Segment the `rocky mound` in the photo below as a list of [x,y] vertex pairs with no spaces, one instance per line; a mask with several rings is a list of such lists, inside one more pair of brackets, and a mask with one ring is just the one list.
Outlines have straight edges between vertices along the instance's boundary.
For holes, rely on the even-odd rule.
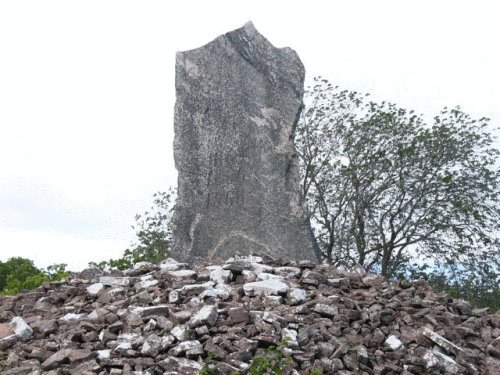
[[0,367],[12,366],[4,374],[13,375],[66,374],[85,375],[152,374],[198,374],[209,352],[215,362],[210,368],[217,374],[246,373],[253,357],[288,337],[289,342],[284,354],[294,359],[284,372],[290,374],[308,374],[315,368],[328,374],[500,374],[500,313],[490,314],[488,309],[471,309],[467,302],[451,299],[447,294],[434,292],[425,281],[389,282],[378,275],[366,275],[359,266],[345,273],[333,267],[309,262],[264,261],[260,256],[236,258],[191,270],[186,265],[170,259],[158,266],[142,262],[127,272],[102,275],[95,270],[88,270],[57,283],[47,283],[35,290],[0,298],[0,349],[7,353]]

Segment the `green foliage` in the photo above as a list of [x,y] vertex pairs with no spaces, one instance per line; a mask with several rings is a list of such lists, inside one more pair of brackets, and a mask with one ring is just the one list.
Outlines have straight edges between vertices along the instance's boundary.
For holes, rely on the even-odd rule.
[[213,354],[212,353],[208,353],[208,357],[204,365],[201,370],[200,369],[199,375],[217,375],[208,367],[212,364],[214,364],[217,362],[212,359],[213,358]]
[[489,307],[491,312],[494,313],[500,309],[500,275],[494,272],[488,267],[481,269],[468,270],[453,266],[455,269],[450,271],[448,268],[440,267],[426,277],[430,285],[435,291],[448,293],[453,299],[462,299],[468,301],[473,308],[482,308]]
[[1,372],[6,371],[12,369],[12,365],[9,363],[8,358],[8,352],[6,351],[0,351],[0,370]]
[[199,375],[217,375],[216,373],[210,370],[208,362],[207,364],[206,362],[201,370],[200,369]]
[[60,264],[55,264],[48,266],[46,271],[45,272],[51,281],[58,281],[63,279],[69,276],[69,271],[66,271],[67,264],[62,263]]
[[6,262],[0,262],[0,291],[3,291],[8,285],[10,281],[11,285],[16,280],[21,282],[27,279],[28,277],[37,275],[40,271],[34,266],[33,261],[24,258],[18,257],[12,257]]
[[368,271],[394,277],[405,270],[408,264],[417,260],[458,266],[471,270],[483,269],[485,265],[496,265],[495,271],[500,270],[500,245],[498,227],[500,219],[500,173],[494,166],[500,152],[492,146],[494,139],[487,130],[489,119],[473,120],[459,108],[445,109],[435,118],[432,125],[426,124],[421,116],[386,102],[378,103],[367,101],[366,97],[355,92],[340,91],[326,80],[317,77],[315,86],[307,91],[306,106],[297,130],[296,143],[301,163],[302,189],[310,210],[316,236],[327,261],[338,266],[349,267],[359,263]]
[[290,364],[294,360],[290,357],[285,357],[285,354],[283,350],[288,344],[288,342],[291,340],[288,338],[279,343],[278,347],[272,346],[268,347],[265,351],[265,356],[255,356],[252,360],[249,370],[250,374],[255,375],[266,374],[270,374],[281,375],[284,368]]
[[[293,358],[285,356],[284,350],[288,345],[290,338],[286,338],[279,343],[278,347],[271,346],[264,350],[264,355],[258,355],[252,358],[251,364],[249,368],[249,374],[254,375],[270,374],[273,375],[281,375],[284,369],[293,362]],[[210,354],[208,359],[199,373],[201,375],[212,375],[216,374],[209,368],[209,365],[215,363]],[[321,370],[314,370],[310,375],[321,375]],[[235,375],[239,374],[239,371],[232,374]]]
[[104,271],[109,268],[110,261],[102,261],[98,263],[93,261],[88,263],[88,267],[93,268],[99,269],[100,271]]
[[131,248],[125,250],[122,257],[118,259],[112,259],[98,263],[94,262],[90,262],[88,266],[97,268],[101,270],[112,269],[125,270],[130,268],[136,263],[144,261],[154,263],[158,263],[167,258],[170,247],[171,239],[171,221],[173,210],[173,203],[175,194],[172,188],[167,192],[158,192],[153,195],[153,205],[150,210],[141,215],[135,215],[136,224],[132,227],[136,232],[137,239],[133,242]]
[[45,282],[58,281],[70,275],[65,269],[67,264],[55,264],[48,267],[47,270],[41,270],[35,267],[32,260],[19,257],[12,257],[6,263],[0,262],[0,295],[10,295],[15,294],[23,290],[35,289]]
[[407,266],[405,270],[397,274],[395,278],[402,280],[406,280],[425,279],[435,292],[445,292],[455,299],[462,299],[468,301],[472,308],[484,308],[489,307],[491,312],[494,313],[500,309],[500,275],[489,265],[478,266],[468,269],[460,265],[452,264],[441,264],[431,266],[427,264],[421,265],[413,264]]

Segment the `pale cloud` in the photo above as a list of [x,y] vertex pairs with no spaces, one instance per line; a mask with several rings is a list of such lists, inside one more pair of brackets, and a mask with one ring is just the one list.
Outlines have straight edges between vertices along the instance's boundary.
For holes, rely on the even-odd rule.
[[0,228],[0,236],[1,240],[0,249],[0,261],[4,262],[12,257],[23,257],[34,261],[35,265],[40,268],[45,268],[51,264],[60,263],[64,263],[69,264],[67,268],[73,271],[80,271],[87,267],[89,261],[93,261],[97,262],[105,260],[120,258],[129,244],[127,240],[121,241],[113,241],[102,239],[91,240],[73,236],[49,232],[20,230],[16,229]]
[[[122,221],[127,212],[121,209],[120,202],[107,202],[107,204],[71,199],[65,196],[62,190],[42,178],[14,175],[3,177],[0,192],[0,227],[64,234],[92,240],[99,238],[110,238],[114,240],[121,239],[131,234],[129,230],[124,226]],[[133,218],[131,216],[127,222],[131,223]]]
[[229,1],[168,2],[164,1],[130,2],[109,1],[0,2],[0,201],[0,259],[21,254],[38,262],[78,264],[119,256],[133,238],[134,215],[150,208],[153,193],[177,185],[173,156],[173,122],[175,98],[175,52],[202,46],[215,38],[252,20],[257,29],[275,46],[295,48],[305,66],[307,82],[319,74],[344,89],[370,93],[375,100],[395,102],[402,107],[415,110],[430,119],[444,106],[452,107],[458,104],[474,117],[491,116],[493,125],[500,126],[500,87],[497,40],[500,29],[493,6],[468,6],[449,1],[408,3],[398,1],[314,2],[298,7],[282,1],[255,1],[248,7]]

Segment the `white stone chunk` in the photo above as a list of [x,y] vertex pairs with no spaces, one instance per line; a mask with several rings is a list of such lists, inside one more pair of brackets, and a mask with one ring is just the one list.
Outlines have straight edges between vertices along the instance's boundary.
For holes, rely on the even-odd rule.
[[180,263],[171,258],[168,258],[159,264],[160,268],[160,273],[162,274],[166,273],[170,271],[176,271],[182,269],[186,269],[188,265],[187,263]]
[[160,266],[165,265],[172,265],[181,264],[174,259],[172,258],[168,258],[164,260],[160,263]]
[[187,340],[187,339],[189,335],[189,329],[187,325],[181,325],[174,327],[171,331],[171,333],[177,340],[182,342],[183,341]]
[[196,351],[201,352],[202,348],[201,343],[197,340],[193,340],[189,341],[185,341],[180,343],[173,348],[169,353],[170,354],[176,356],[178,356],[188,351]]
[[223,300],[228,299],[230,296],[231,292],[233,289],[228,285],[223,284],[219,284],[214,290],[216,292],[217,296]]
[[360,264],[357,264],[348,271],[352,274],[354,274],[359,275],[363,277],[366,276],[366,272]]
[[128,277],[111,277],[105,276],[107,277],[100,277],[99,281],[105,286],[128,286],[130,282],[130,278]]
[[402,342],[394,335],[390,335],[387,339],[384,344],[391,350],[394,351],[396,351],[403,348],[404,346]]
[[155,357],[158,355],[161,345],[162,341],[161,337],[155,334],[152,334],[146,338],[142,347],[141,353],[148,356]]
[[[126,352],[126,351],[140,346],[144,344],[145,339],[143,336],[136,333],[123,333],[118,335],[116,342],[118,342],[117,347],[116,345],[115,350],[119,350],[122,352]],[[105,331],[103,330],[102,329],[101,333]]]
[[116,314],[120,319],[125,318],[128,313],[129,313],[128,309],[127,309],[121,308],[123,309],[119,309],[116,313]]
[[264,313],[263,311],[255,310],[251,310],[249,314],[250,320],[255,323],[256,322],[260,320],[262,320]]
[[213,289],[208,289],[202,292],[199,297],[202,301],[203,300],[207,298],[217,298],[218,296],[218,294],[216,290],[212,288]]
[[180,290],[181,293],[188,293],[192,291],[198,291],[202,292],[205,290],[213,290],[213,282],[210,281],[202,284],[196,284],[184,285]]
[[358,359],[364,363],[368,362],[370,358],[367,349],[362,345],[361,345],[357,347],[357,349]]
[[96,283],[94,284],[93,284],[88,287],[87,288],[87,292],[91,295],[97,295],[104,287],[103,283]]
[[215,270],[222,269],[222,266],[216,265],[207,265],[209,266],[205,266],[205,269],[211,272]]
[[247,258],[250,262],[255,263],[263,263],[263,258],[259,256],[249,255]]
[[172,290],[169,294],[168,299],[170,304],[176,304],[180,303],[181,300],[179,292],[175,290]]
[[110,289],[108,292],[108,294],[112,296],[126,292],[125,291],[125,289],[118,287],[116,288]]
[[457,363],[450,357],[436,350],[433,350],[433,353],[438,359],[443,366],[445,370],[446,373],[453,374],[457,374],[459,369]]
[[155,330],[157,326],[157,322],[153,319],[150,319],[148,323],[143,327],[143,331],[148,332],[154,331]]
[[158,280],[150,278],[143,280],[135,284],[134,288],[137,293],[157,284],[158,284]]
[[63,316],[64,317],[59,318],[59,321],[71,322],[71,321],[75,322],[80,320],[87,316],[85,315],[87,314],[79,314],[69,313]]
[[301,274],[301,269],[297,267],[292,267],[286,266],[284,267],[279,267],[275,269],[275,274],[282,276],[286,278],[298,276],[297,277]]
[[229,283],[232,279],[233,275],[231,271],[222,269],[223,268],[219,266],[218,268],[211,271],[210,275],[210,279],[218,284],[225,284]]
[[188,301],[187,306],[193,309],[198,310],[198,309],[202,304],[202,299],[201,299],[197,297],[193,297]]
[[172,374],[187,374],[185,375],[194,374],[198,374],[202,367],[199,363],[193,360],[190,360],[186,358],[178,358],[170,356],[158,363],[163,369],[167,370],[167,373]]
[[126,341],[130,342],[138,340],[138,339],[142,337],[139,334],[135,333],[123,333],[119,335],[118,334],[117,340],[119,341],[126,342]]
[[88,317],[91,321],[95,322],[99,320],[99,316],[97,311],[95,310],[91,312],[88,316]]
[[259,281],[273,280],[284,281],[284,277],[277,275],[272,274],[264,272],[262,272],[258,274],[257,279]]
[[117,352],[125,352],[132,349],[132,346],[130,342],[121,342],[116,346],[114,350]]
[[110,358],[111,352],[111,350],[107,349],[105,350],[98,350],[97,353],[97,358],[100,360]]
[[103,322],[106,315],[109,314],[110,311],[106,309],[102,308],[98,308],[93,311],[87,316],[91,321],[96,322],[100,321]]
[[256,274],[252,271],[248,270],[244,270],[242,271],[242,275],[244,278],[245,282],[254,282],[256,279]]
[[150,272],[158,269],[159,267],[156,265],[150,262],[142,261],[144,262],[138,262],[134,264],[133,269],[136,270],[146,272]]
[[267,306],[276,306],[284,304],[284,300],[282,296],[276,296],[270,295],[264,297],[265,303],[269,305]]
[[281,334],[282,332],[282,339],[290,338],[288,339],[292,340],[290,341],[296,343],[298,334],[297,331],[291,329],[285,328],[283,328]]
[[263,313],[262,320],[268,323],[275,324],[273,323],[278,323],[282,325],[283,326],[287,325],[288,321],[284,318],[276,314],[267,311]]
[[162,349],[164,350],[174,343],[176,339],[175,338],[173,335],[167,335],[162,337],[161,346]]
[[193,278],[196,276],[196,272],[192,270],[177,270],[179,271],[174,271],[166,272],[168,273],[166,274],[175,279],[181,280],[184,279]]
[[210,306],[205,306],[197,313],[190,320],[188,324],[189,327],[193,328],[208,324],[209,326],[214,326],[217,320],[218,314],[216,306]]
[[240,261],[251,263],[263,263],[263,258],[259,256],[256,256],[250,255],[248,256],[237,256],[228,258],[225,263],[227,264],[232,263],[236,263]]
[[33,331],[30,326],[26,323],[22,317],[13,317],[11,321],[16,336],[17,336],[23,341],[28,339],[33,333]]
[[254,262],[253,261],[250,265],[250,270],[256,274],[258,276],[260,273],[264,272],[268,273],[272,273],[274,272],[274,268],[271,266]]
[[243,257],[239,258],[229,258],[222,267],[227,270],[228,269],[238,269],[242,270],[244,269],[249,270],[251,265],[251,261],[246,257]]
[[244,284],[243,287],[245,294],[250,296],[255,295],[273,295],[286,294],[289,288],[286,284],[280,281],[276,280],[269,280],[267,281],[260,281]]
[[298,288],[290,288],[287,292],[287,297],[290,304],[290,305],[294,305],[302,303],[306,298],[307,296],[306,291],[302,289]]
[[431,351],[429,350],[424,354],[423,359],[424,359],[426,368],[429,369],[435,368],[440,365],[444,366],[445,374],[458,374],[458,367],[455,361],[451,358],[437,351]]

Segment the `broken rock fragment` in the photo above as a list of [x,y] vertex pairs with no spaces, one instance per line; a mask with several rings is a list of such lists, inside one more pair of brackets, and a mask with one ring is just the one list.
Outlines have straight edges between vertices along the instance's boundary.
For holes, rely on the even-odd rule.
[[198,327],[204,325],[214,326],[217,320],[218,313],[216,306],[204,306],[198,313],[192,317],[188,323],[189,328],[193,328]]
[[243,288],[246,294],[251,296],[256,295],[285,295],[289,288],[286,284],[280,281],[276,280],[269,280],[265,281],[260,281],[244,284]]
[[[313,368],[319,368],[326,374],[356,375],[361,374],[445,374],[476,375],[500,373],[500,315],[477,309],[470,311],[452,299],[433,292],[425,282],[413,281],[409,285],[319,266],[285,260],[270,260],[266,262],[239,258],[231,261],[234,275],[229,282],[209,279],[213,270],[224,270],[222,264],[201,266],[178,277],[156,271],[145,276],[158,282],[146,291],[138,291],[134,284],[141,281],[141,276],[133,277],[111,301],[100,302],[87,292],[91,281],[72,282],[71,276],[67,281],[0,299],[0,343],[9,353],[8,361],[13,367],[6,375],[105,374],[198,374],[210,352],[219,363],[210,369],[222,372],[234,369],[246,373],[253,357],[271,345],[276,346],[284,339],[289,339],[289,346],[283,351],[294,360],[290,374],[309,374]],[[252,284],[246,277],[257,277],[256,272],[283,276],[285,281],[269,279]],[[299,268],[301,273],[279,273],[283,267]],[[318,281],[318,285],[302,283],[304,277]],[[334,283],[328,282],[330,275],[343,276]],[[63,298],[49,298],[52,294],[74,296]],[[116,286],[103,286],[102,291],[109,291]],[[5,347],[5,336],[13,339]],[[262,264],[266,267],[249,267],[253,264]],[[12,319],[14,310],[18,313],[18,319]],[[93,281],[99,280],[99,275],[94,275]]]

